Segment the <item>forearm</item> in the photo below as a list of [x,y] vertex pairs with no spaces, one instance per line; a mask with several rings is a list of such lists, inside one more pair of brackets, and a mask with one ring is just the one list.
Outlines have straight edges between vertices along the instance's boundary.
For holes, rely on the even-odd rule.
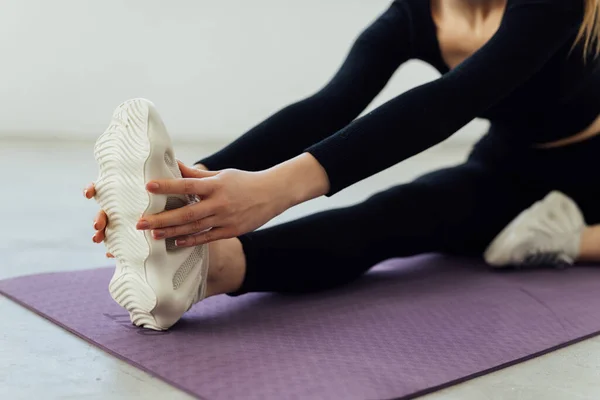
[[[393,99],[320,142],[307,148],[306,151],[312,155],[325,170],[329,179],[329,191],[325,195],[330,196],[364,179],[374,175],[431,147],[446,139],[473,118],[470,113],[459,113],[451,102],[446,104],[446,97],[438,94],[448,92],[444,81],[438,80],[407,92]],[[434,117],[428,113],[430,109],[436,110]]]
[[266,170],[262,172],[276,195],[280,195],[281,203],[284,210],[312,199],[322,196],[329,192],[329,180],[325,170],[313,156],[308,153],[304,153],[300,155]]
[[355,41],[342,65],[326,85],[310,97],[286,107],[252,129],[224,149],[213,155],[197,162],[212,170],[233,168],[251,171],[258,171],[270,168],[302,154],[306,148],[332,135],[354,120],[380,92],[400,65],[410,58],[411,19],[406,10],[400,3],[395,2],[380,17],[361,33]]
[[218,152],[197,162],[212,170],[219,170],[227,168],[232,168],[250,171],[261,171],[277,165],[302,153],[307,147],[324,139],[352,121],[361,112],[362,104],[343,103],[328,100],[330,93],[320,93],[286,107],[273,115]]

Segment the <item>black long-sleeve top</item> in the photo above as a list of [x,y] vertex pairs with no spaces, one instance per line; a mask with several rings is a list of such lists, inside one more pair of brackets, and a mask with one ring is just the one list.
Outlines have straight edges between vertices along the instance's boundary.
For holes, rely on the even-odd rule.
[[[219,152],[199,162],[214,170],[236,168],[253,171],[265,169],[305,152],[312,154],[324,168],[329,178],[331,195],[354,183],[383,170],[444,140],[475,118],[486,118],[511,140],[520,144],[544,143],[570,136],[586,128],[600,112],[600,76],[595,59],[591,56],[584,60],[581,45],[573,46],[583,18],[584,0],[509,0],[499,29],[485,45],[452,70],[446,65],[441,55],[429,0],[395,0],[355,41],[341,67],[329,82],[314,94],[279,111]],[[398,67],[412,58],[428,62],[442,74],[439,78],[401,94],[362,117],[357,118],[387,83]]]

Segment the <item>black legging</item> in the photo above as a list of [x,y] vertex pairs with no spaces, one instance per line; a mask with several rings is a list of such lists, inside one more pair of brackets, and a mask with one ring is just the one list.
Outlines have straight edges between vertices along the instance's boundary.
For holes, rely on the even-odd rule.
[[496,235],[522,211],[553,190],[560,190],[575,200],[582,210],[588,224],[600,223],[600,193],[595,163],[600,156],[600,137],[562,148],[541,150],[514,147],[497,139],[495,134],[488,134],[476,147],[466,163],[427,174],[410,183],[394,187],[377,194],[357,205],[323,212],[269,228],[256,231],[240,237],[247,261],[247,271],[241,290],[231,295],[264,291],[298,293],[326,289],[347,283],[357,278],[381,261],[394,257],[402,257],[434,252],[472,256],[480,256]]

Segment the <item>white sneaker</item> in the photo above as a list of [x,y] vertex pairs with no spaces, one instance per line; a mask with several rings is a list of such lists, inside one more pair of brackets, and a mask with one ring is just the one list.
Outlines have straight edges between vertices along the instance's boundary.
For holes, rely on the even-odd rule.
[[171,145],[171,141],[164,124],[152,103],[144,99],[133,99],[123,103],[114,112],[112,121],[107,130],[98,139],[95,146],[95,157],[99,167],[99,177],[95,185],[96,191],[95,199],[108,216],[105,244],[116,260],[116,269],[109,286],[110,294],[116,302],[128,310],[134,325],[155,330],[167,330],[193,305],[205,297],[208,262],[208,245],[191,248],[175,248],[173,240],[155,240],[149,231],[138,231],[135,226],[141,216],[155,214],[168,209],[178,208],[198,200],[190,197],[149,194],[144,187],[149,180],[177,178],[181,176]]
[[495,267],[512,266],[549,265],[562,267],[573,264],[578,256],[581,237],[585,224],[584,218],[580,210],[574,201],[562,193],[553,191],[543,199],[521,213],[495,238],[484,253],[485,262]]

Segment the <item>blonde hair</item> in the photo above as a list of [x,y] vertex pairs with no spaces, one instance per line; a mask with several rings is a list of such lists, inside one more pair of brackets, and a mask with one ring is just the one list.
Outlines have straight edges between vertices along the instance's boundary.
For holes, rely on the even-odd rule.
[[585,58],[589,55],[597,56],[600,55],[600,0],[585,0],[585,11],[582,25],[576,39],[576,44],[579,43],[583,44]]

